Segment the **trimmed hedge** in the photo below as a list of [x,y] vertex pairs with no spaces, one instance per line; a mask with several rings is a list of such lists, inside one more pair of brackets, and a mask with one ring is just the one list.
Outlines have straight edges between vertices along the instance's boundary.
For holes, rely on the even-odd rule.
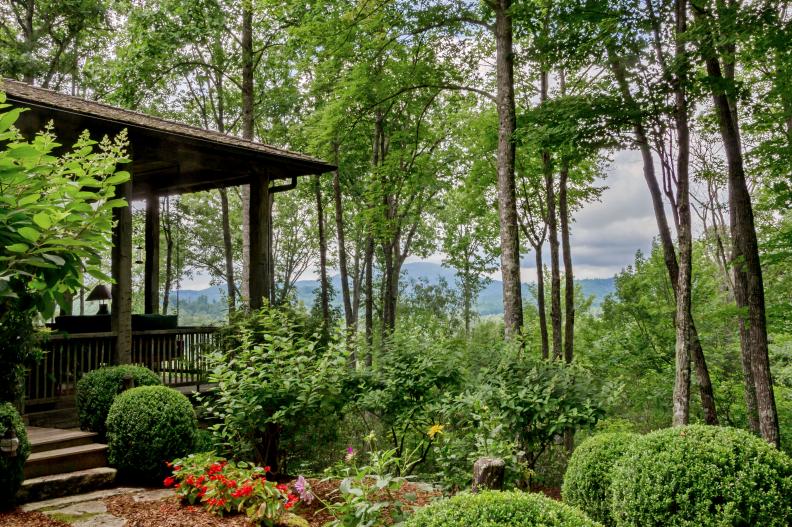
[[736,526],[788,527],[792,524],[792,459],[757,437],[743,430],[699,425],[663,429],[646,435],[635,442],[616,465],[612,474],[613,514],[619,527],[684,526],[695,527]]
[[640,438],[638,434],[620,432],[622,433],[605,433],[596,435],[588,439],[578,446],[571,457],[564,478],[562,489],[562,496],[565,503],[580,508],[590,517],[606,525],[615,525],[611,513],[611,486],[612,472],[614,465],[634,442]]
[[187,397],[173,389],[163,386],[144,386],[129,390],[117,396],[110,409],[107,420],[108,460],[125,477],[137,480],[154,482],[162,478],[168,471],[165,463],[170,460],[187,455],[193,451],[197,436],[197,420],[192,406]]
[[6,457],[0,454],[0,510],[7,508],[14,504],[16,494],[24,478],[23,469],[31,449],[27,438],[26,429],[21,417],[12,403],[4,402],[0,404],[0,437],[1,439],[9,428],[13,428],[19,441],[16,457]]
[[87,373],[77,382],[76,399],[76,405],[81,429],[96,432],[103,438],[106,432],[105,422],[114,399],[123,389],[123,379],[128,374],[132,376],[136,386],[162,385],[162,383],[158,375],[144,366],[128,365],[102,367]]
[[406,527],[589,527],[596,527],[602,525],[591,520],[578,510],[539,494],[514,491],[507,492],[486,491],[476,494],[463,493],[447,500],[440,501],[418,510],[406,523]]

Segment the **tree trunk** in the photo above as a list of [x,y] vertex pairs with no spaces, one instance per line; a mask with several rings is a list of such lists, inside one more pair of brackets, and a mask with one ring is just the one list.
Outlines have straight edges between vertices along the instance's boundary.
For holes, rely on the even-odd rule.
[[496,18],[495,26],[497,93],[496,97],[499,120],[499,127],[497,157],[497,182],[500,226],[501,268],[503,284],[504,319],[506,338],[519,335],[523,322],[520,271],[520,257],[516,203],[515,180],[515,147],[513,136],[516,126],[516,114],[514,92],[512,35],[511,0],[497,0],[494,6]]
[[566,362],[573,362],[574,338],[575,303],[574,279],[571,252],[567,187],[569,172],[568,162],[563,159],[559,185],[559,210],[565,277],[565,289],[564,312],[565,316],[564,333],[564,357]]
[[[254,70],[252,16],[252,0],[243,0],[242,7],[242,34],[241,43],[242,65],[241,103],[242,138],[249,140],[254,140],[254,81],[253,76]],[[249,303],[250,257],[250,234],[251,230],[249,213],[250,207],[250,185],[243,185],[241,191],[242,199],[243,223],[242,228],[243,232],[242,293]]]
[[228,197],[226,188],[222,188],[218,190],[220,196],[221,204],[222,224],[226,275],[228,303],[229,315],[234,312],[236,305],[236,288],[233,261],[233,249],[230,222]]
[[330,328],[329,289],[327,274],[327,246],[324,223],[324,214],[320,176],[315,174],[314,178],[317,209],[317,221],[319,244],[319,255],[320,259],[319,266],[320,274],[321,304],[323,327],[322,331],[325,336],[329,335]]
[[[633,122],[634,134],[642,157],[643,171],[652,202],[665,263],[676,302],[679,270],[675,248],[665,210],[661,192],[655,170],[653,157],[645,128],[640,117]],[[712,425],[718,425],[718,420],[712,385],[705,358],[693,319],[691,317],[690,328],[691,354],[695,368],[702,406],[705,413],[705,423]],[[622,96],[628,108],[636,109],[637,105],[630,92],[623,61],[609,50],[608,55],[611,70],[618,83]]]
[[[552,357],[559,360],[562,356],[562,332],[561,309],[559,248],[555,191],[553,173],[553,167],[551,153],[545,149],[542,153],[542,163],[547,203],[547,216],[546,220],[548,231],[551,259],[551,318],[552,340]],[[540,73],[540,104],[545,104],[548,99],[548,73],[544,67]]]
[[[712,27],[702,34],[699,44],[705,60],[708,76],[715,81],[711,85],[711,91],[727,161],[730,222],[733,249],[732,256],[735,284],[735,296],[741,317],[747,312],[747,318],[743,322],[747,327],[747,338],[741,341],[745,362],[750,362],[756,395],[760,431],[763,439],[780,448],[780,433],[769,362],[763,281],[750,193],[747,186],[737,114],[733,110],[736,106],[736,101],[730,101],[725,89],[726,82],[717,53]],[[709,14],[696,10],[696,16],[709,25]]]
[[688,103],[686,95],[687,74],[689,65],[682,38],[687,29],[687,0],[676,0],[675,55],[680,70],[674,79],[674,95],[675,101],[674,114],[677,137],[677,213],[679,220],[678,240],[679,248],[679,270],[677,286],[676,305],[675,382],[673,396],[673,413],[672,424],[676,426],[687,425],[689,420],[690,386],[690,343],[692,248],[691,214],[689,199],[689,174],[690,142],[688,122]]
[[541,343],[542,359],[549,359],[549,338],[547,326],[546,309],[542,249],[542,243],[533,246],[535,253],[535,257],[537,272],[537,304],[539,319],[539,324],[541,339]]
[[365,315],[366,362],[366,366],[370,368],[373,362],[372,358],[373,338],[373,271],[374,243],[373,236],[369,233],[366,240],[366,247],[364,263],[365,271],[365,301],[364,305]]
[[[348,332],[351,334],[355,331],[352,305],[349,286],[349,278],[343,217],[342,193],[341,188],[339,170],[337,167],[333,173],[333,186],[336,230],[338,251],[339,269],[346,327]],[[334,144],[335,163],[338,167],[339,161],[339,148],[337,144]]]

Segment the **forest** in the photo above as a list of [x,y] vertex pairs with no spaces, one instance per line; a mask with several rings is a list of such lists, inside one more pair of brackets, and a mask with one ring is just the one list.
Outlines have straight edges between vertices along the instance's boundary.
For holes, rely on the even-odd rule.
[[[249,310],[251,188],[240,186],[160,197],[158,314],[178,314],[183,325],[218,325],[219,347],[208,355],[208,381],[219,388],[197,396],[200,447],[173,454],[194,477],[253,462],[299,485],[282,499],[287,509],[315,491],[334,526],[404,525],[445,527],[475,525],[489,514],[504,515],[497,525],[789,525],[792,520],[792,69],[792,2],[781,0],[0,0],[0,72],[3,78],[320,158],[335,167],[328,173],[301,177],[295,189],[270,195],[271,288],[261,310]],[[0,107],[0,306],[1,338],[29,338],[56,313],[89,314],[88,291],[110,278],[112,191],[134,146],[106,138],[99,162],[85,142],[66,160],[105,174],[99,198],[76,193],[69,199],[104,202],[84,229],[78,222],[58,232],[63,237],[94,235],[80,252],[39,260],[24,254],[54,227],[16,193],[12,167],[25,166],[24,139],[11,126],[20,113]],[[642,192],[652,207],[652,241],[606,283],[578,271],[575,236],[581,213],[618,187],[625,152],[640,162]],[[143,311],[145,204],[132,201],[133,313]],[[399,489],[419,480],[452,498],[411,513]],[[461,493],[484,482],[472,465],[483,458],[503,461],[498,492]],[[180,498],[222,515],[229,509],[175,473]],[[530,489],[566,502],[563,523],[542,523]],[[3,375],[21,375],[19,365],[41,354],[2,347]],[[197,278],[221,292],[210,300],[180,289]],[[408,272],[410,264],[440,262],[439,279]],[[275,526],[283,511],[261,507],[252,521]],[[336,494],[322,495],[321,474],[343,482]],[[606,212],[615,221],[631,221],[615,206]],[[227,499],[244,512],[247,495]],[[265,502],[278,490],[253,491]]]

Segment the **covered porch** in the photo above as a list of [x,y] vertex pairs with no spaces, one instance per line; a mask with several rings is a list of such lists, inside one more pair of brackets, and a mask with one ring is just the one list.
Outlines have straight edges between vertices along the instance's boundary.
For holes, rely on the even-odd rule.
[[[244,185],[250,186],[248,243],[250,247],[246,302],[250,309],[260,308],[272,296],[272,206],[274,194],[294,188],[300,176],[319,174],[333,170],[333,166],[309,156],[139,113],[74,97],[4,79],[0,84],[10,104],[30,109],[21,115],[17,127],[30,136],[52,122],[59,142],[68,148],[86,128],[95,139],[127,130],[131,162],[123,168],[131,173],[131,181],[117,187],[116,196],[129,200],[130,206],[114,210],[113,246],[111,251],[112,309],[101,324],[96,315],[86,315],[80,327],[96,328],[89,331],[55,331],[43,345],[47,355],[29,374],[27,388],[27,407],[54,403],[73,394],[74,385],[85,372],[104,364],[143,364],[159,373],[167,384],[186,386],[200,383],[204,373],[202,353],[215,343],[215,328],[183,327],[153,330],[149,321],[158,319],[160,287],[160,197]],[[132,301],[133,230],[131,201],[145,201],[144,311],[133,324]]]

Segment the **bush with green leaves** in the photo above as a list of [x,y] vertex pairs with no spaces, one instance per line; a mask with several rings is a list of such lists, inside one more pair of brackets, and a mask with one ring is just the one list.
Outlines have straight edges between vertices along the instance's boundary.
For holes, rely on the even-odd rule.
[[9,428],[14,431],[19,441],[15,457],[10,457],[0,454],[0,510],[13,505],[16,494],[24,478],[24,465],[30,453],[31,449],[27,436],[25,426],[21,417],[16,409],[10,402],[0,402],[0,438],[4,437]]
[[97,432],[103,437],[106,431],[105,424],[109,410],[115,398],[124,389],[124,377],[128,375],[132,377],[135,386],[162,385],[160,377],[152,371],[142,366],[132,365],[120,365],[98,368],[87,373],[77,382],[76,399],[76,405],[81,429]]
[[283,460],[280,438],[304,433],[303,426],[318,416],[337,414],[343,404],[343,381],[347,375],[347,358],[334,341],[323,347],[320,335],[307,335],[298,317],[291,310],[266,307],[250,315],[237,317],[223,333],[222,350],[208,355],[209,382],[218,385],[211,393],[200,398],[209,418],[218,421],[212,427],[216,443],[236,458],[251,459],[277,472]]
[[70,305],[69,294],[79,290],[86,273],[102,281],[112,280],[102,272],[102,254],[111,244],[112,209],[127,206],[126,200],[115,197],[117,185],[128,182],[129,172],[115,170],[118,165],[128,161],[125,155],[127,145],[126,134],[122,133],[113,141],[106,139],[97,144],[85,131],[74,145],[66,145],[64,153],[53,155],[61,146],[49,127],[28,141],[13,125],[25,109],[7,104],[5,94],[0,91],[0,171],[0,329],[3,338],[0,348],[0,400],[20,401],[24,367],[37,356],[33,320],[39,313],[45,318],[51,317],[57,305]]
[[476,494],[463,493],[447,500],[437,502],[419,510],[405,522],[406,527],[469,527],[473,526],[500,527],[596,527],[602,525],[589,519],[586,515],[574,508],[536,493],[526,493],[518,491],[487,491]]
[[174,389],[163,386],[142,386],[124,392],[116,397],[110,409],[106,422],[107,428],[108,458],[111,465],[117,468],[122,475],[134,480],[155,481],[165,474],[167,461],[187,455],[193,451],[197,434],[197,422],[194,410],[188,398]]
[[[522,352],[515,344],[508,344],[500,353],[500,361],[481,374],[476,387],[445,399],[442,405],[444,415],[442,423],[447,426],[435,452],[441,461],[440,472],[446,487],[463,488],[470,484],[470,468],[477,457],[499,457],[507,461],[506,485],[523,486],[535,480],[535,471],[539,460],[568,428],[576,429],[593,427],[603,415],[608,400],[619,391],[617,386],[602,382],[581,366],[550,360],[543,360]],[[447,479],[446,473],[454,478]]]
[[563,501],[584,511],[592,518],[606,525],[614,525],[611,515],[611,488],[612,472],[614,465],[640,436],[632,433],[601,433],[586,440],[576,448],[569,461],[562,487]]
[[712,426],[693,425],[660,430],[646,435],[635,441],[617,463],[612,474],[612,515],[619,527],[684,526],[694,527],[737,526],[786,527],[792,524],[792,459],[759,438],[743,430]]

